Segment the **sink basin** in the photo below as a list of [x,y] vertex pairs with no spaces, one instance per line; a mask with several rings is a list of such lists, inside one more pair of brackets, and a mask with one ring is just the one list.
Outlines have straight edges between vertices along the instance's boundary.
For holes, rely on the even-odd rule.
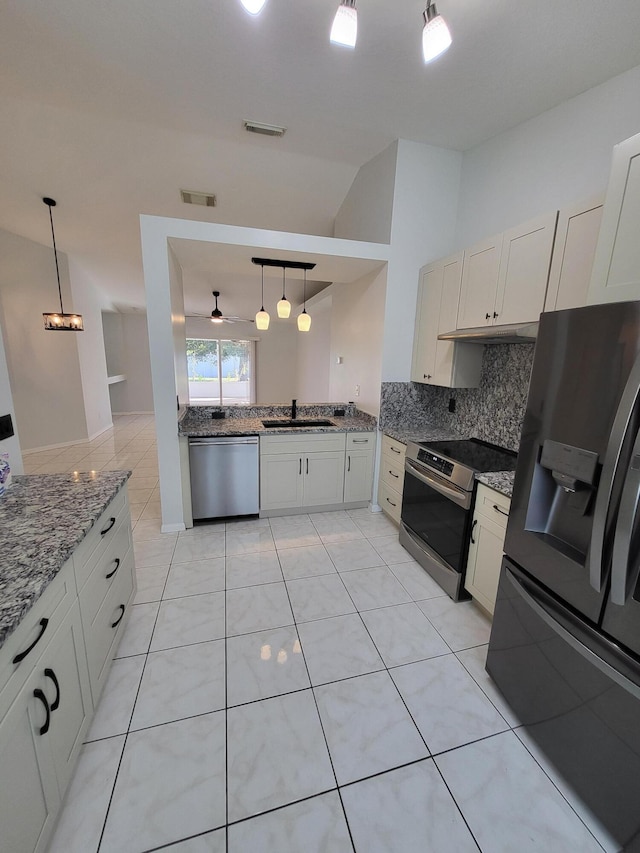
[[299,428],[336,426],[333,422],[329,420],[297,419],[293,420],[289,419],[283,419],[281,420],[263,420],[262,423],[265,428]]

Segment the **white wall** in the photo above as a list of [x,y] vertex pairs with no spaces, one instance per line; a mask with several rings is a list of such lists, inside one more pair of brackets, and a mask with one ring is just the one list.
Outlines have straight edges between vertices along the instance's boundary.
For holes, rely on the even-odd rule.
[[329,295],[317,303],[307,303],[307,310],[312,318],[310,332],[298,335],[298,349],[296,391],[292,396],[303,402],[331,402],[329,389],[330,377],[331,333],[332,299]]
[[640,67],[637,67],[556,107],[464,153],[459,210],[456,231],[456,247],[461,248],[546,212],[590,197],[606,188],[614,145],[640,131]]
[[187,404],[189,399],[188,370],[186,352],[186,338],[182,270],[173,250],[167,246],[169,266],[171,316],[176,389],[179,402],[181,407]]
[[[22,451],[86,440],[88,436],[79,359],[77,338],[88,333],[46,331],[43,325],[42,312],[59,310],[59,305],[53,249],[5,231],[0,231],[0,310],[3,316],[4,342],[17,425]],[[63,298],[68,313],[72,308],[67,259],[64,253],[58,252]]]
[[385,243],[390,243],[394,192],[396,174],[397,140],[360,168],[336,216],[334,224],[334,237]]
[[15,434],[11,438],[0,440],[0,452],[8,452],[12,473],[19,474],[23,473],[23,465],[12,395],[2,333],[2,324],[0,321],[0,415],[11,415]]
[[[362,409],[374,415],[379,413],[385,302],[387,277],[385,269],[348,285],[333,285],[332,290],[331,339],[329,401],[353,401]],[[342,359],[341,364],[336,363],[338,358]]]
[[133,314],[127,313],[103,312],[104,343],[109,376],[125,374],[126,380],[109,386],[112,413],[140,413],[153,412],[153,398],[147,321],[146,314],[139,313]]

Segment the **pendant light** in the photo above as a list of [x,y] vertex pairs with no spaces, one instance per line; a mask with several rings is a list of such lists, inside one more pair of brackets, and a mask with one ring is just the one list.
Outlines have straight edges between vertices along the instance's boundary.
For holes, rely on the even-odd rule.
[[424,25],[422,37],[423,58],[425,63],[430,62],[438,57],[448,49],[452,42],[450,32],[446,23],[436,9],[435,0],[428,0],[427,7],[423,13]]
[[52,214],[52,207],[56,205],[56,201],[51,198],[46,197],[41,200],[49,207],[50,219],[56,271],[57,280],[60,303],[60,313],[43,313],[44,324],[45,330],[56,330],[83,331],[83,319],[81,315],[77,314],[68,314],[64,313],[56,245]]
[[215,300],[215,307],[211,314],[211,322],[215,324],[219,324],[223,323],[223,315],[218,306],[218,298],[221,292],[217,291],[212,291],[212,295],[214,296]]
[[242,5],[248,13],[255,16],[259,14],[263,8],[267,0],[241,0]]
[[257,313],[255,319],[257,330],[269,330],[270,315],[264,310],[264,265],[261,265],[261,309]]
[[307,272],[304,268],[303,293],[303,311],[298,316],[297,320],[298,330],[302,332],[307,332],[310,330],[311,322],[311,318],[306,311],[306,280]]
[[356,0],[341,0],[334,19],[330,34],[330,42],[352,48],[355,48],[357,37],[357,17]]
[[284,319],[289,318],[291,310],[291,303],[286,299],[285,290],[285,277],[286,269],[283,265],[283,295],[281,300],[277,304],[277,313],[279,318]]

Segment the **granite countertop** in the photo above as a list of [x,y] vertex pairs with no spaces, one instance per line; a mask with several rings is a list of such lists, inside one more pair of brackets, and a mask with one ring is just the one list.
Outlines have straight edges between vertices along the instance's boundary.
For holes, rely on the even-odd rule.
[[426,426],[408,428],[397,426],[392,427],[387,426],[382,429],[382,433],[407,445],[410,441],[418,442],[447,440],[466,438],[466,436],[461,435],[451,430],[436,426]]
[[0,499],[0,551],[2,558],[0,573],[0,646],[18,625],[24,615],[40,596],[118,492],[122,489],[130,475],[130,471],[110,471],[97,473],[30,475],[14,476],[12,485]]
[[507,471],[505,472],[499,472],[476,474],[476,479],[480,482],[500,493],[510,498],[512,497],[515,471]]

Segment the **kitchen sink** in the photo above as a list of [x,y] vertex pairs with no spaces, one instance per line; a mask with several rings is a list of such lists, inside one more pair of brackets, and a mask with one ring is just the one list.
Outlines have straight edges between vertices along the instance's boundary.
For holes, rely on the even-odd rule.
[[265,428],[295,428],[318,427],[323,427],[336,426],[331,420],[296,419],[284,419],[282,420],[263,420],[262,423]]

